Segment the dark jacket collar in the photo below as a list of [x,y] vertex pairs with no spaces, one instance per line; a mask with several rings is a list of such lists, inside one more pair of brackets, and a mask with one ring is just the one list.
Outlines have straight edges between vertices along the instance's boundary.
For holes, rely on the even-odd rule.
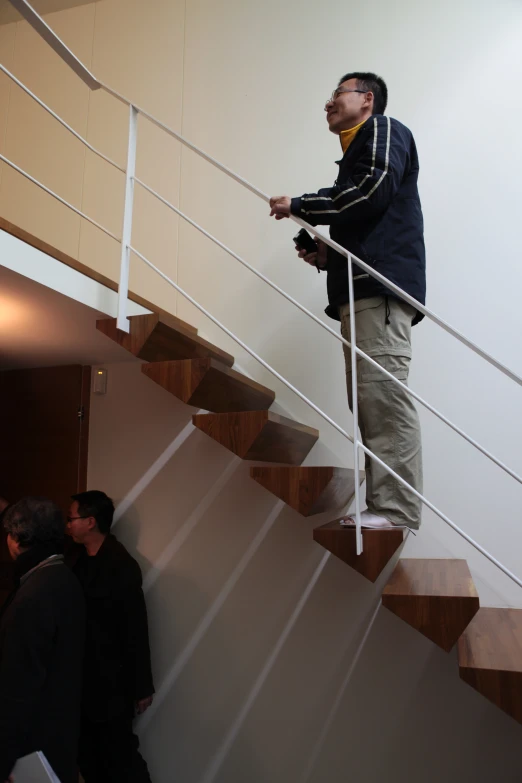
[[37,567],[45,560],[54,555],[61,555],[62,546],[60,542],[47,542],[37,544],[19,556],[15,562],[14,568],[15,580],[17,587],[25,576],[31,571]]

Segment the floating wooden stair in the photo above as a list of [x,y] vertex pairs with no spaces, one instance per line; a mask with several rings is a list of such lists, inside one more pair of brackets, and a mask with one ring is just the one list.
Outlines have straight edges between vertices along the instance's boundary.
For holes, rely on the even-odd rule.
[[103,319],[97,321],[97,329],[139,358],[151,362],[211,357],[231,367],[235,358],[198,336],[197,330],[173,316],[150,314],[130,317],[130,334],[119,330],[116,326],[116,319]]
[[275,398],[275,392],[250,379],[215,359],[209,357],[201,359],[192,359],[177,361],[154,362],[142,365],[142,372],[175,396],[187,404],[206,410],[220,413],[227,412],[256,411],[269,409]]
[[378,577],[403,542],[404,529],[380,530],[363,530],[363,551],[361,555],[356,555],[356,535],[354,529],[341,526],[338,520],[314,529],[313,537],[315,541],[369,580],[374,583]]
[[444,650],[449,652],[479,609],[479,598],[466,561],[453,559],[401,559],[395,569],[383,592],[383,605]]
[[[295,467],[275,466],[273,467],[252,467],[249,472],[252,478],[302,515],[306,517],[329,510],[333,511],[338,510],[349,504],[355,492],[355,474],[353,470],[333,467]],[[364,481],[364,473],[360,472],[360,482]]]
[[522,610],[505,608],[481,608],[459,640],[458,647],[459,669],[461,678],[487,698],[522,724]]
[[299,465],[305,458],[319,437],[319,431],[269,411],[256,411],[252,412],[242,412],[193,415],[193,424],[225,447],[243,459],[250,460],[287,463],[291,465]]

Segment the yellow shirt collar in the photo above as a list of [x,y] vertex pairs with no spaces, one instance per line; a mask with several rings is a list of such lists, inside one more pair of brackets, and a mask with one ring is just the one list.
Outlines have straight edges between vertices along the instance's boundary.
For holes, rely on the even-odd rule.
[[361,127],[365,124],[366,120],[365,120],[354,127],[347,130],[343,130],[340,134],[340,141],[344,155],[350,145],[353,141],[357,133]]

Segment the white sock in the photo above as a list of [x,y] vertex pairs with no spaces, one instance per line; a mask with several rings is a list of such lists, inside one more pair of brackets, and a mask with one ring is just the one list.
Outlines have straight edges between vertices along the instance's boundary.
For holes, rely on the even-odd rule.
[[[372,514],[367,509],[361,512],[361,523],[362,527],[374,529],[395,527],[395,525],[384,517]],[[355,516],[347,516],[340,520],[341,526],[354,527],[355,525]]]

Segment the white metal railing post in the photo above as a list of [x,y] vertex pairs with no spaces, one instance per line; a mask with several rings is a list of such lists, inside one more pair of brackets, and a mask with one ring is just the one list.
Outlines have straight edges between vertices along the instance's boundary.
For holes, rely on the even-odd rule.
[[363,544],[361,528],[361,509],[359,475],[359,451],[358,418],[357,360],[356,351],[356,332],[354,299],[352,257],[348,251],[347,256],[347,264],[349,299],[351,371],[352,395],[352,407],[354,435],[353,444],[354,461],[355,483],[355,510],[356,532],[356,552],[358,556],[363,552]]
[[129,281],[130,257],[130,248],[132,236],[133,205],[134,197],[134,182],[136,163],[137,129],[138,110],[131,103],[130,108],[129,119],[128,150],[126,172],[124,212],[121,245],[121,254],[120,273],[118,294],[117,328],[126,332],[130,332],[130,326],[126,315]]

